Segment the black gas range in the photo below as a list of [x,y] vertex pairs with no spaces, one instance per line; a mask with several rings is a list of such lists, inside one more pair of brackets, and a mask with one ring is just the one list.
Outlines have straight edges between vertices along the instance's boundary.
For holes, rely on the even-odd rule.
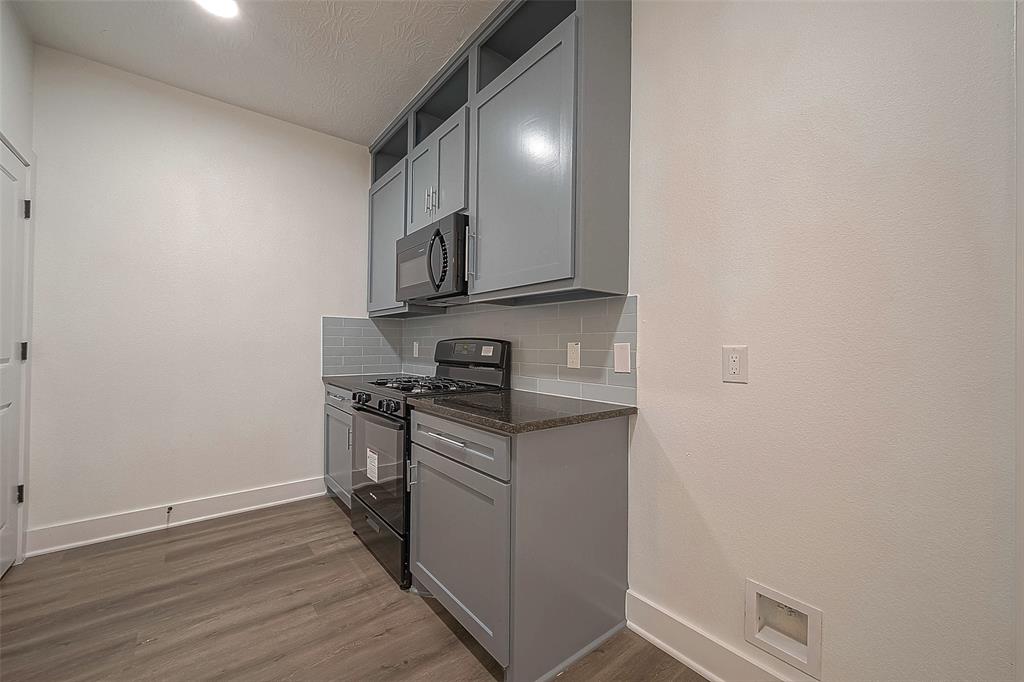
[[352,391],[352,476],[351,519],[356,535],[404,589],[410,586],[408,542],[409,513],[410,416],[406,398],[501,390],[511,388],[511,350],[509,341],[475,338],[458,338],[438,341],[433,357],[437,365],[434,377],[406,375],[355,380],[344,387]]

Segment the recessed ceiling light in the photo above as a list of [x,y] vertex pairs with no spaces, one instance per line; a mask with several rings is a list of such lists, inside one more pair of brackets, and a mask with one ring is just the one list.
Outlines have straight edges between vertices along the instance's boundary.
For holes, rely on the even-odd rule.
[[239,12],[238,3],[234,0],[195,0],[196,3],[209,12],[219,17],[226,18],[231,18],[237,16]]

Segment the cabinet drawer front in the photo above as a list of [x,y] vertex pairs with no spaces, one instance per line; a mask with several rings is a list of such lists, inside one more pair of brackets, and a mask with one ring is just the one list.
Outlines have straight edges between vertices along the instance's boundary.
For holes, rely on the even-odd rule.
[[510,480],[510,439],[505,437],[414,410],[412,414],[412,441],[475,469],[505,481]]
[[352,406],[352,392],[346,389],[342,389],[337,387],[328,385],[326,391],[325,403],[331,406],[342,410],[346,412],[351,412]]
[[412,462],[414,469],[412,490],[410,566],[412,572],[434,596],[484,647],[503,667],[509,663],[510,599],[510,486],[416,445],[412,446]]

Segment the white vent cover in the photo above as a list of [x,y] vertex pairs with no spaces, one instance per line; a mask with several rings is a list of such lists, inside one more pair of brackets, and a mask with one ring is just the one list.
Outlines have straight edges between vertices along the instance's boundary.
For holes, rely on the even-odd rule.
[[817,679],[821,679],[821,646],[822,612],[818,609],[748,579],[746,583],[745,616],[745,639],[752,644]]

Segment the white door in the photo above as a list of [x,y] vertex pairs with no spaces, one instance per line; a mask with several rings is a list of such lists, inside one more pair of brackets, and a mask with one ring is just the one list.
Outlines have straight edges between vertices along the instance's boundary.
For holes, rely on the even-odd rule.
[[0,207],[0,575],[15,562],[20,532],[17,495],[21,450],[20,420],[23,372],[20,349],[24,336],[23,324],[25,231],[27,223],[24,217],[27,170],[21,161],[0,141],[0,182],[2,186],[2,203]]

